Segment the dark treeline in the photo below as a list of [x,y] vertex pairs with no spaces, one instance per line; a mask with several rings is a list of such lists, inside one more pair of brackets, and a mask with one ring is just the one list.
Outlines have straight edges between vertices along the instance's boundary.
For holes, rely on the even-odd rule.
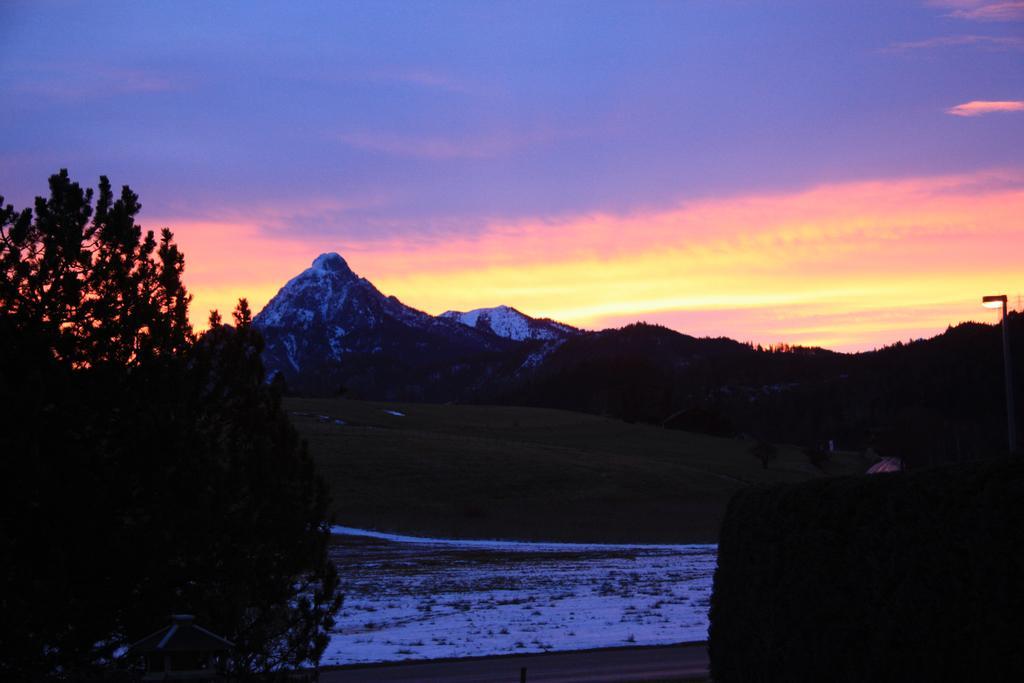
[[0,208],[0,555],[3,559],[0,602],[0,679],[85,678],[105,670],[126,645],[165,625],[170,613],[194,613],[200,623],[237,643],[232,669],[239,672],[278,670],[319,659],[336,604],[336,575],[327,559],[326,490],[280,405],[278,388],[265,383],[260,356],[262,343],[243,299],[229,327],[214,317],[211,330],[197,338],[186,319],[190,297],[181,282],[185,261],[166,228],[158,237],[134,223],[141,204],[127,186],[117,198],[104,177],[95,197],[62,172],[50,178],[49,197],[37,199],[33,209]]
[[[658,326],[638,324],[570,339],[518,386],[502,391],[501,402],[581,410],[689,430],[720,434],[746,434],[761,439],[822,449],[831,439],[838,448],[857,450],[872,448],[880,455],[904,458],[910,466],[973,459],[1007,451],[1002,342],[998,326],[967,323],[951,328],[935,338],[890,346],[874,352],[843,354],[810,348],[759,349],[725,339],[695,339]],[[1017,396],[1022,394],[1020,367],[1024,366],[1024,316],[1011,313],[1010,322]]]

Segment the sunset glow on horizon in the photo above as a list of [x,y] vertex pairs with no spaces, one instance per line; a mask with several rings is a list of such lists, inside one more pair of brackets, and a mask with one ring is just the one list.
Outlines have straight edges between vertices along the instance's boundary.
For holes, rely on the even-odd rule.
[[645,320],[698,336],[725,336],[761,344],[788,343],[855,351],[936,334],[964,320],[996,321],[979,303],[981,295],[1006,292],[1014,309],[1024,288],[1024,19],[1019,4],[982,0],[926,0],[904,3],[723,3],[695,0],[677,3],[320,3],[296,5],[111,4],[10,3],[1,10],[9,33],[0,57],[0,82],[12,96],[5,112],[5,147],[0,152],[0,195],[20,208],[45,191],[46,176],[65,166],[79,183],[94,186],[100,173],[140,194],[145,228],[171,227],[186,256],[194,325],[201,329],[212,307],[226,314],[243,295],[257,311],[321,252],[337,252],[383,292],[430,313],[505,305],[593,330]]
[[[948,324],[987,318],[976,302],[984,291],[1024,291],[1024,229],[1024,176],[1008,171],[972,175],[873,181],[820,186],[792,194],[754,195],[688,202],[674,209],[617,216],[602,214],[494,225],[470,237],[443,236],[430,241],[380,240],[340,244],[259,237],[259,229],[243,222],[209,224],[158,220],[174,228],[189,260],[188,281],[194,292],[193,321],[201,327],[210,308],[229,310],[238,296],[248,296],[257,311],[290,278],[299,273],[322,251],[339,251],[357,273],[408,304],[433,314],[506,304],[533,315],[594,329],[640,321],[656,322],[696,336],[726,336],[763,344],[786,342],[845,350],[861,350],[941,332]],[[228,242],[250,246],[227,265],[220,258]]]

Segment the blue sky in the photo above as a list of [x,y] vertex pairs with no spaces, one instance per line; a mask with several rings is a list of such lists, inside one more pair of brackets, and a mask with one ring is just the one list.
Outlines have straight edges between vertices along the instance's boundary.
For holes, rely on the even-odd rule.
[[85,183],[103,174],[140,192],[147,215],[163,221],[246,220],[265,236],[358,252],[371,243],[436,244],[523,221],[560,221],[593,214],[631,215],[668,210],[690,201],[799,191],[824,184],[1023,169],[1024,115],[1010,110],[963,118],[946,112],[960,103],[1024,101],[1024,8],[1022,3],[951,0],[944,2],[591,2],[139,3],[7,2],[0,6],[0,86],[7,95],[0,113],[0,194],[20,206],[44,191],[47,175],[64,166]]

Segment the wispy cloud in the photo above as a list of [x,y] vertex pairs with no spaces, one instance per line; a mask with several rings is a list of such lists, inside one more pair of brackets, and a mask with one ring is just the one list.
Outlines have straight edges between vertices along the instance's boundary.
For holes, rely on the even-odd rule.
[[463,96],[493,96],[504,91],[494,83],[483,83],[464,78],[445,71],[417,66],[401,67],[382,67],[369,69],[356,67],[344,69],[322,67],[314,68],[305,68],[287,73],[290,79],[321,84],[350,86],[359,84],[385,87],[396,86],[440,94]]
[[469,94],[476,89],[448,74],[427,69],[413,68],[408,69],[379,70],[369,73],[367,79],[377,81],[391,81],[425,88],[443,90],[456,93]]
[[139,94],[165,92],[183,89],[184,84],[154,71],[101,66],[95,67],[84,65],[35,65],[18,70],[18,76],[13,80],[12,89],[18,92],[42,96],[50,99],[72,101],[122,94]]
[[351,147],[391,155],[440,160],[460,158],[485,158],[497,156],[512,148],[511,142],[497,139],[465,140],[437,137],[417,137],[379,132],[355,132],[335,135],[335,139]]
[[992,113],[1007,112],[1017,112],[1024,111],[1024,101],[1017,100],[1011,101],[984,101],[976,100],[957,105],[946,110],[946,114],[962,117],[975,117]]
[[967,20],[997,22],[1020,21],[1024,20],[1024,0],[998,0],[994,2],[990,0],[933,0],[930,4],[951,9],[949,16]]
[[1010,36],[964,35],[953,35],[951,36],[941,36],[915,41],[900,42],[890,45],[886,50],[897,52],[902,51],[936,49],[948,47],[976,47],[989,50],[999,51],[1024,50],[1024,37]]
[[450,137],[405,135],[379,131],[361,131],[335,134],[327,136],[353,148],[397,156],[437,160],[460,159],[482,159],[499,157],[525,148],[549,142],[557,138],[578,136],[583,133],[560,134],[550,130],[542,129],[534,131],[520,132],[510,131],[462,138]]

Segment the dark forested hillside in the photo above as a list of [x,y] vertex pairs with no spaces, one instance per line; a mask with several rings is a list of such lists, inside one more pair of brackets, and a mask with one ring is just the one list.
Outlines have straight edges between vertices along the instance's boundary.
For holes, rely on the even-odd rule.
[[[1006,450],[1006,415],[999,327],[965,322],[934,338],[857,354],[839,354],[820,349],[796,348],[764,351],[724,339],[696,339],[660,327],[637,324],[568,341],[518,385],[501,393],[500,402],[574,409],[703,431],[748,433],[759,438],[816,447],[833,440],[837,447],[852,449],[874,448],[878,453],[907,459],[911,464],[964,459]],[[1024,320],[1020,314],[1010,314],[1017,394],[1022,391],[1019,368],[1024,364]]]
[[748,346],[728,339],[699,339],[658,326],[635,323],[620,329],[606,330],[571,339],[548,356],[514,386],[500,394],[499,402],[578,410],[620,417],[627,420],[659,423],[681,407],[702,403],[710,390],[726,379],[720,372],[732,362],[754,356],[756,352]]

